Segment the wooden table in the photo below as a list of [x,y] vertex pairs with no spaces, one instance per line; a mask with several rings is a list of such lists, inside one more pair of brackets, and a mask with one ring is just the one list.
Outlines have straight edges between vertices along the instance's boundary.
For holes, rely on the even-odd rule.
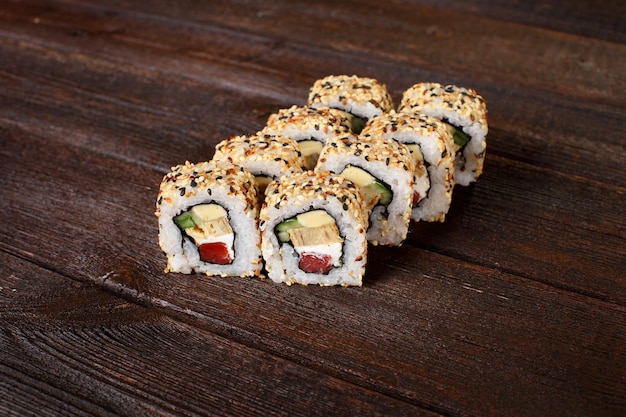
[[[600,6],[588,1],[468,2],[290,1],[187,1],[69,0],[3,0],[0,13],[0,414],[48,415],[471,416],[624,416],[626,405],[626,2],[614,0]],[[414,223],[402,248],[370,247],[365,283],[361,288],[285,286],[260,278],[222,278],[164,273],[165,258],[158,245],[155,203],[160,180],[173,164],[211,159],[215,144],[231,135],[255,133],[280,108],[304,104],[313,81],[331,74],[356,74],[384,81],[397,103],[403,90],[420,81],[432,81],[474,88],[487,100],[490,124],[485,172],[473,186],[457,188],[445,223]]]

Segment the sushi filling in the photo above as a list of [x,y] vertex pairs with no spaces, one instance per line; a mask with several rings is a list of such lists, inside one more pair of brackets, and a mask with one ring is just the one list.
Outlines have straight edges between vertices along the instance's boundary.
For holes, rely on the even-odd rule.
[[320,141],[313,138],[299,141],[298,143],[300,150],[301,154],[305,161],[305,165],[308,167],[315,167],[316,164],[324,144]]
[[377,205],[387,206],[392,201],[393,195],[390,187],[382,181],[378,179],[362,168],[352,165],[347,165],[341,173],[340,175],[357,185],[362,196],[363,196],[366,207],[370,211]]
[[351,131],[359,135],[364,128],[368,120],[367,118],[363,118],[356,115],[340,108],[334,108],[340,112],[349,120],[351,127]]
[[255,186],[256,186],[258,190],[260,195],[264,195],[266,189],[269,184],[269,183],[273,181],[273,177],[261,174],[259,175],[255,175],[254,180],[255,178]]
[[[417,167],[425,166],[428,168],[428,163],[424,160],[422,152],[419,144],[405,144],[409,150],[415,162]],[[412,203],[412,207],[416,207],[426,198],[428,194],[429,188],[426,193],[426,195],[422,195],[416,191],[413,192]],[[416,169],[417,175],[421,177],[425,171],[428,176],[428,169],[425,170]],[[429,180],[430,183],[430,177]]]
[[465,133],[462,129],[451,124],[445,119],[441,119],[448,127],[453,137],[454,147],[456,158],[457,165],[463,170],[465,166],[466,160],[463,151],[468,142],[471,140],[471,137]]
[[359,134],[361,133],[365,126],[367,121],[368,120],[354,115],[350,115],[353,116],[350,118],[351,128],[354,133]]
[[276,236],[281,243],[291,243],[299,257],[298,267],[303,271],[309,273],[328,274],[332,268],[340,266],[343,249],[343,240],[340,235],[336,222],[325,210],[312,210],[283,221],[275,227]]
[[199,204],[180,214],[174,218],[174,222],[181,228],[186,236],[191,239],[198,248],[199,256],[202,261],[208,263],[224,265],[231,264],[234,259],[234,233],[229,222],[226,210],[221,205],[211,203],[209,204]]

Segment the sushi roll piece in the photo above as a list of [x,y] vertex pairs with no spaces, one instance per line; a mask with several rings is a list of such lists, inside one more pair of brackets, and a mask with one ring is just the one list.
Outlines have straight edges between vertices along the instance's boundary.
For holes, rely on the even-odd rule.
[[326,140],[351,131],[351,122],[346,113],[335,109],[325,108],[315,109],[308,107],[291,106],[291,108],[279,110],[277,113],[270,115],[265,127],[262,132],[294,139],[298,144],[308,170],[314,169],[317,159]]
[[262,268],[262,260],[260,248],[260,234],[257,224],[259,209],[256,189],[253,185],[253,175],[242,167],[222,166],[206,162],[194,164],[187,162],[183,165],[174,166],[164,177],[160,186],[156,207],[156,214],[159,226],[159,245],[167,257],[167,266],[164,272],[174,272],[188,274],[195,272],[218,276],[247,276],[258,275]]
[[422,114],[438,118],[448,124],[453,134],[456,158],[455,171],[455,183],[466,186],[475,181],[482,174],[486,147],[486,136],[488,132],[486,101],[472,89],[458,87],[453,85],[442,85],[438,83],[417,83],[404,92],[398,111],[415,115]]
[[[392,112],[375,117],[368,122],[361,135],[384,138],[402,143],[409,149],[417,164],[411,219],[415,221],[438,221],[443,222],[450,206],[454,187],[455,155],[452,135],[447,125],[438,119],[428,116],[414,116],[413,115]],[[424,182],[428,183],[427,191],[423,194]]]
[[352,128],[353,132],[360,133],[366,121],[373,117],[388,111],[394,108],[392,98],[385,85],[372,78],[343,75],[332,75],[316,81],[310,89],[307,103],[309,107],[318,108],[335,108],[351,114]]
[[405,145],[379,137],[359,136],[351,133],[328,142],[322,151],[315,171],[329,171],[342,176],[351,181],[358,187],[369,213],[368,241],[374,245],[400,246],[407,236],[412,206],[415,162],[408,149]]
[[268,185],[266,199],[260,211],[260,225],[262,244],[262,253],[269,278],[276,282],[304,284],[360,286],[364,275],[367,257],[367,242],[366,238],[367,214],[361,196],[353,183],[340,176],[325,172],[306,171],[282,178]]
[[234,136],[227,138],[216,145],[215,151],[212,161],[219,163],[227,163],[242,166],[251,172],[254,176],[254,183],[259,189],[262,196],[266,186],[273,180],[277,179],[284,175],[302,171],[305,164],[298,145],[295,140],[281,136],[258,132],[258,134]]

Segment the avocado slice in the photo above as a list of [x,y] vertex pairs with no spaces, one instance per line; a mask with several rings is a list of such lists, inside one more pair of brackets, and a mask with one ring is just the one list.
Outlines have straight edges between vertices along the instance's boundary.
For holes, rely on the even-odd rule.
[[392,198],[392,193],[390,189],[384,184],[380,180],[376,180],[370,184],[366,187],[377,193],[381,196],[379,204],[386,206],[391,202]]
[[173,219],[178,226],[184,230],[189,229],[220,218],[228,216],[226,210],[220,205],[210,203],[212,204],[199,204],[180,214]]
[[384,206],[388,205],[392,199],[392,192],[381,181],[375,180],[365,186],[361,186],[359,190],[363,196],[366,203],[369,206],[383,205]]
[[378,204],[387,205],[391,202],[393,194],[390,188],[385,184],[363,169],[353,165],[347,165],[341,174],[343,176],[357,185],[366,202],[366,205],[372,207]]
[[321,153],[324,144],[322,142],[315,139],[305,139],[307,140],[302,140],[298,142],[299,147],[303,157],[308,157],[314,155],[318,155]]
[[320,227],[329,224],[335,224],[335,219],[325,210],[320,210],[313,210],[302,213],[296,216],[298,222],[304,227],[314,228],[315,227]]
[[368,120],[357,116],[353,116],[351,120],[351,127],[353,132],[358,134],[362,133],[361,132],[364,128]]
[[267,175],[259,174],[260,175],[255,175],[254,179],[254,183],[258,191],[261,195],[264,195],[266,189],[269,184],[273,181],[272,177]]

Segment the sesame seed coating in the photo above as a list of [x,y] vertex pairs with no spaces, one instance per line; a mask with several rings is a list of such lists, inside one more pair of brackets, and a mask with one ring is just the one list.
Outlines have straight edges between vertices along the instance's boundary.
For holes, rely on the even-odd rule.
[[346,210],[359,219],[366,229],[367,217],[362,198],[354,184],[341,176],[326,172],[306,171],[283,177],[269,184],[266,193],[266,198],[261,210],[260,221],[270,221],[271,219],[266,208],[271,207],[280,210],[293,203],[294,199],[304,201],[333,198],[339,199],[344,204]]
[[414,162],[408,149],[400,144],[377,135],[365,134],[357,135],[350,133],[338,137],[328,142],[324,147],[320,156],[318,165],[323,164],[328,157],[335,154],[359,156],[369,162],[381,161],[391,168],[400,168],[412,171],[414,170]]
[[405,91],[398,111],[411,114],[424,114],[438,118],[454,127],[469,136],[470,140],[457,150],[455,167],[456,183],[465,186],[476,180],[482,173],[486,151],[486,137],[488,130],[486,101],[472,89],[464,88],[451,85],[444,86],[438,83],[417,83]]
[[451,134],[447,124],[436,118],[424,115],[414,115],[406,113],[399,113],[392,111],[371,119],[366,125],[361,135],[397,140],[402,143],[408,144],[417,142],[409,140],[406,135],[400,134],[408,134],[414,137],[430,137],[434,138],[432,142],[439,150],[439,160],[426,161],[432,164],[439,164],[444,157],[449,153],[454,153]]
[[305,164],[295,140],[286,137],[258,132],[257,134],[236,136],[229,137],[216,145],[213,161],[227,163],[244,166],[256,175],[269,173],[261,172],[263,164],[273,167],[271,176],[276,177],[294,172],[299,172]]
[[157,205],[156,216],[160,217],[161,205],[165,203],[173,206],[177,199],[190,197],[202,193],[211,194],[211,190],[218,187],[229,191],[229,194],[240,196],[241,200],[245,198],[247,210],[251,212],[258,211],[257,189],[253,186],[254,178],[251,173],[242,167],[217,164],[209,162],[201,162],[194,164],[186,160],[185,164],[175,166],[163,177],[157,198]]
[[379,114],[389,111],[394,108],[392,98],[385,85],[372,78],[343,75],[332,75],[316,81],[310,89],[308,100],[308,105],[315,108],[329,107],[344,110],[356,116],[367,119]]
[[416,114],[425,113],[425,108],[430,107],[436,107],[456,112],[463,126],[479,123],[485,129],[487,129],[487,114],[486,101],[475,90],[451,85],[444,85],[437,83],[432,82],[428,83],[418,83],[407,89],[403,94],[398,111]]
[[[335,109],[325,108],[316,109],[308,107],[299,107],[295,105],[287,109],[281,109],[277,113],[270,115],[263,132],[278,135],[283,135],[286,130],[291,132],[296,131],[311,132],[313,136],[309,135],[307,138],[312,137],[322,139],[340,134],[349,132],[351,128],[350,121],[344,113]],[[306,138],[303,136],[293,137],[297,141]],[[292,137],[293,135],[284,135]]]

